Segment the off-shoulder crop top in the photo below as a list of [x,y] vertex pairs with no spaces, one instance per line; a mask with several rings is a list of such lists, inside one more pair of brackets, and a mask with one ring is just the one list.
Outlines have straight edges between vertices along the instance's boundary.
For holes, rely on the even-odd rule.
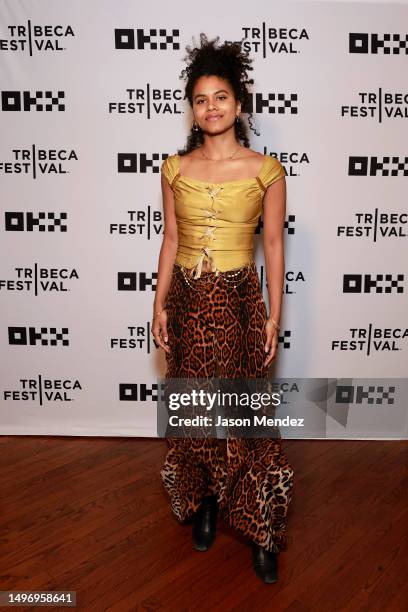
[[186,268],[192,268],[190,275],[195,278],[200,278],[204,259],[209,260],[212,272],[221,272],[245,266],[253,257],[253,237],[261,214],[263,197],[268,186],[286,175],[285,170],[277,158],[265,155],[260,171],[256,177],[216,183],[212,183],[184,176],[180,172],[179,155],[171,155],[165,159],[161,166],[161,170],[173,190],[178,231],[178,247],[175,262]]

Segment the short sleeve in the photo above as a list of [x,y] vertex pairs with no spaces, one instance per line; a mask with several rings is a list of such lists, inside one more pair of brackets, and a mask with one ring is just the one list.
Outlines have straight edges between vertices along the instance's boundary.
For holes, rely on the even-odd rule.
[[177,173],[176,164],[176,155],[168,156],[164,161],[161,166],[161,172],[165,177],[170,185],[171,187]]
[[263,185],[265,190],[273,183],[281,178],[286,176],[285,170],[280,161],[276,157],[267,156],[266,158],[267,160],[259,176]]

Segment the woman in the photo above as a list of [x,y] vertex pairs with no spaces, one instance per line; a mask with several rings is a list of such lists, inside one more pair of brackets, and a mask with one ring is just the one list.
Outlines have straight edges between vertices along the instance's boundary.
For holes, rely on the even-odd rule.
[[[285,171],[278,160],[251,150],[241,112],[248,102],[250,60],[239,43],[226,42],[218,47],[219,36],[211,42],[201,33],[199,47],[188,50],[188,64],[182,75],[186,80],[185,92],[194,117],[186,149],[165,159],[161,168],[165,231],[159,258],[158,275],[151,334],[165,351],[167,366],[166,378],[265,378],[277,351],[284,271],[283,231],[286,201]],[[193,520],[193,539],[195,550],[206,551],[214,542],[217,514],[251,542],[253,564],[256,574],[266,583],[277,581],[277,554],[286,547],[286,519],[293,483],[293,471],[283,451],[280,439],[227,437],[226,447],[214,437],[197,438],[188,436],[181,438],[167,438],[169,449],[160,475],[170,497],[172,510],[181,522]],[[270,307],[268,318],[253,255],[253,237],[263,207],[264,250]]]

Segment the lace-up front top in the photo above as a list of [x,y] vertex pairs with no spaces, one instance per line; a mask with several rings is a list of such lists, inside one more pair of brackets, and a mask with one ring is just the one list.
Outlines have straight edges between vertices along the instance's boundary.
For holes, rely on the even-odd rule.
[[268,186],[286,175],[285,170],[278,159],[265,155],[260,171],[256,177],[215,183],[208,182],[184,176],[180,172],[180,155],[173,155],[166,158],[161,166],[161,170],[173,190],[178,231],[178,247],[175,263],[191,269],[192,278],[200,278],[204,259],[210,262],[211,270],[223,272],[244,266],[250,262],[253,256],[253,237],[262,209],[263,196]]

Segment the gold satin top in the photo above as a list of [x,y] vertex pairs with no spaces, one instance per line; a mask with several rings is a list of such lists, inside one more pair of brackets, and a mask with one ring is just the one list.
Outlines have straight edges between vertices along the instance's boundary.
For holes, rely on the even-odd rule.
[[241,267],[249,263],[253,257],[253,238],[262,209],[263,196],[268,186],[287,175],[279,160],[266,154],[262,166],[257,176],[252,178],[233,180],[220,183],[212,183],[180,175],[179,155],[171,155],[164,160],[161,170],[173,190],[178,231],[178,247],[175,262],[187,268],[192,268],[190,275],[196,278],[200,278],[204,259],[210,262],[211,270],[218,273]]

